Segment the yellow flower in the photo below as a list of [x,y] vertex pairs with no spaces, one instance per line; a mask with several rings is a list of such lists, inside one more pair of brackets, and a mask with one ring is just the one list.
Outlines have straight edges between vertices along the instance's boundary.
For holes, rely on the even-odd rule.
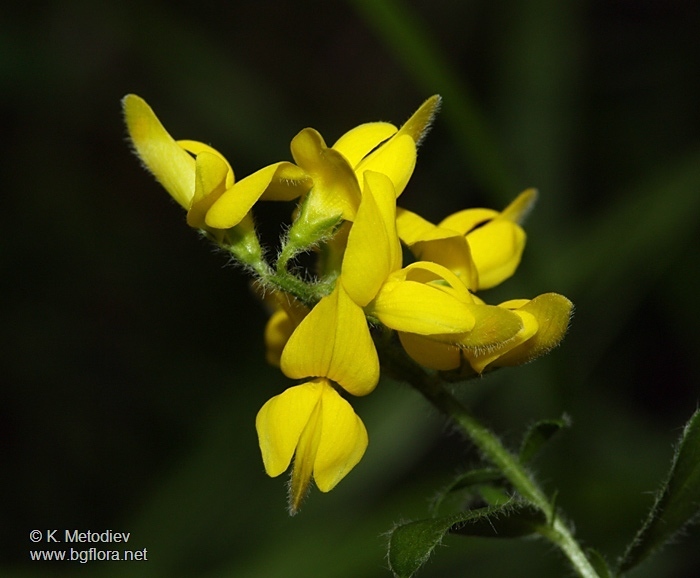
[[384,122],[365,123],[347,132],[336,141],[332,148],[343,155],[356,174],[358,183],[363,186],[365,171],[379,172],[389,177],[394,187],[396,197],[400,196],[410,179],[416,164],[417,148],[427,133],[441,103],[441,99],[437,94],[425,101],[398,130],[394,125]]
[[364,425],[347,401],[343,399],[326,378],[318,378],[289,389],[265,403],[257,415],[256,426],[265,469],[268,476],[275,477],[286,471],[294,458],[289,497],[289,508],[292,515],[298,511],[312,478],[321,491],[327,492],[334,488],[361,459],[368,444],[368,436]]
[[[409,181],[415,167],[417,146],[427,131],[440,102],[439,96],[432,96],[399,128],[387,122],[365,123],[349,131],[339,138],[332,147],[328,147],[323,138],[315,129],[307,128],[299,132],[291,142],[291,151],[295,162],[313,180],[313,185],[303,199],[297,216],[289,232],[289,239],[298,246],[309,246],[327,235],[341,220],[354,221],[361,200],[365,171],[373,171],[386,175],[393,184],[396,196],[400,195]],[[218,204],[212,209],[218,212]]]
[[525,326],[530,326],[531,335],[514,344],[505,351],[496,356],[480,360],[469,360],[473,368],[476,363],[493,368],[519,365],[533,360],[547,353],[561,342],[568,328],[573,310],[573,304],[564,296],[554,293],[547,293],[538,296],[531,300],[523,299],[513,300],[502,303],[498,306],[512,311],[522,317]]
[[530,189],[522,193],[501,213],[490,209],[467,209],[449,216],[438,224],[434,225],[416,214],[400,208],[396,219],[400,238],[408,245],[417,258],[442,264],[460,276],[471,290],[487,289],[496,286],[511,276],[519,264],[525,244],[526,236],[520,224],[536,200],[536,190]]
[[[328,377],[354,395],[364,395],[372,391],[379,379],[379,362],[366,319],[367,314],[392,329],[426,335],[435,334],[458,334],[471,330],[475,321],[471,304],[444,291],[442,287],[432,282],[455,278],[451,271],[432,263],[417,263],[401,270],[401,251],[395,225],[395,195],[392,181],[384,174],[366,170],[363,198],[349,234],[340,276],[332,293],[317,304],[293,332],[282,353],[280,366],[285,375],[294,378],[317,376]],[[430,270],[430,275],[418,273]]]
[[410,334],[400,334],[401,343],[408,354],[418,363],[429,368],[443,371],[460,369],[463,376],[478,374],[500,367],[521,365],[545,354],[560,343],[567,330],[573,307],[569,300],[557,293],[547,293],[530,300],[524,299],[512,300],[496,306],[484,305],[474,311],[477,319],[473,330],[456,341]]
[[[162,125],[149,105],[138,96],[131,94],[122,99],[126,124],[135,151],[146,167],[181,206],[188,211],[188,225],[197,228],[227,229],[238,225],[247,218],[250,210],[258,199],[289,200],[299,196],[308,190],[311,182],[303,171],[289,162],[281,162],[268,166],[237,182],[230,165],[220,153],[211,147],[200,142],[187,140],[175,141]],[[209,217],[210,209],[215,204],[219,207],[213,219]]]

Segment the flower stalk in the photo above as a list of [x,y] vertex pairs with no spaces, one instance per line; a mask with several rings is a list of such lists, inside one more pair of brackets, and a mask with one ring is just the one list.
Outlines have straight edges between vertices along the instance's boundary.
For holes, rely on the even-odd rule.
[[537,532],[560,549],[580,578],[600,578],[562,517],[530,474],[519,461],[501,442],[491,431],[478,421],[460,401],[446,389],[438,374],[428,373],[412,361],[401,351],[386,341],[380,355],[383,369],[394,377],[398,378],[414,387],[437,409],[444,415],[452,420],[480,451],[483,456],[495,466],[523,498],[541,510],[546,516],[547,524],[537,528]]

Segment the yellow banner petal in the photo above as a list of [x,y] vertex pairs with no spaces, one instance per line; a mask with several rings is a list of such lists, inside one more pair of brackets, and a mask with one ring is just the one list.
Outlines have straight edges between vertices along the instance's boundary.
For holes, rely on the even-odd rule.
[[326,377],[341,385],[345,390],[354,395],[365,395],[373,390],[379,380],[379,362],[363,310],[350,298],[339,281],[332,294],[322,299],[301,322],[290,338],[281,356],[281,369],[289,378]]
[[435,116],[439,110],[442,100],[439,95],[433,95],[425,101],[401,127],[399,133],[409,135],[418,146],[429,130]]
[[332,147],[335,150],[341,153],[346,159],[351,167],[355,168],[360,162],[367,155],[381,143],[389,138],[399,130],[392,124],[384,122],[373,122],[360,125],[350,130],[340,137]]
[[497,218],[521,224],[525,219],[534,206],[538,196],[537,189],[531,188],[518,195],[502,212]]
[[171,196],[186,210],[190,208],[195,186],[195,159],[179,146],[162,125],[149,105],[141,98],[130,93],[122,101],[125,120],[132,143],[137,154],[147,168],[156,178]]
[[525,245],[526,237],[524,230],[518,225],[512,222],[504,220],[494,220],[468,234],[467,239],[472,257],[478,273],[479,289],[486,289],[496,286],[513,275],[520,262]]
[[356,167],[355,171],[360,182],[365,171],[375,171],[384,174],[390,178],[394,185],[396,197],[400,196],[410,179],[416,164],[416,143],[409,135],[399,135],[386,142],[369,155]]
[[448,216],[439,223],[438,227],[456,231],[464,235],[468,233],[476,227],[498,216],[500,214],[495,210],[483,208],[473,208],[460,211]]

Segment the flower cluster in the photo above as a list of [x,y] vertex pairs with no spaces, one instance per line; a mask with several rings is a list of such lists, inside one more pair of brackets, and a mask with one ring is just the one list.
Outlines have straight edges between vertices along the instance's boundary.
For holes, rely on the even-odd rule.
[[[292,162],[276,162],[238,181],[228,161],[216,150],[200,142],[172,138],[143,99],[129,94],[123,101],[126,123],[136,154],[170,194],[187,212],[187,224],[204,232],[252,272],[272,313],[265,332],[268,362],[279,366],[286,376],[301,382],[269,400],[258,413],[256,424],[264,466],[269,476],[278,476],[292,466],[289,502],[290,512],[297,512],[312,480],[321,491],[328,492],[360,461],[369,443],[366,428],[343,395],[364,396],[372,391],[380,379],[381,355],[376,346],[402,348],[408,358],[423,367],[466,378],[500,367],[523,364],[545,353],[560,342],[566,330],[573,305],[563,296],[553,293],[488,306],[476,293],[509,279],[519,264],[526,240],[521,223],[536,199],[535,190],[525,191],[501,212],[488,209],[468,209],[449,216],[436,225],[396,205],[415,168],[417,148],[428,130],[441,98],[430,97],[401,128],[385,122],[366,123],[348,131],[329,148],[320,134],[308,127],[291,139]],[[252,209],[259,200],[296,201],[292,224],[286,232],[275,264],[267,262],[255,231]],[[317,255],[312,282],[293,268],[295,255],[313,251]],[[404,265],[402,245],[408,248],[415,259]]]

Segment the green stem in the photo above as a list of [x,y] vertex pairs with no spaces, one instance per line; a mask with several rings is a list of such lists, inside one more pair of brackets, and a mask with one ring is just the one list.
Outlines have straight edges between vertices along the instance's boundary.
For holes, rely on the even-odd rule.
[[[430,375],[414,364],[407,364],[405,359],[398,359],[390,354],[382,357],[383,364],[393,374],[415,387],[441,412],[455,421],[486,458],[491,461],[522,496],[544,512],[548,520],[548,525],[538,529],[540,534],[558,547],[565,555],[580,578],[600,578],[568,527],[541,489],[520,462],[501,442],[494,434],[473,417],[466,407],[445,388],[437,376]],[[387,354],[389,348],[385,348],[382,353]]]

